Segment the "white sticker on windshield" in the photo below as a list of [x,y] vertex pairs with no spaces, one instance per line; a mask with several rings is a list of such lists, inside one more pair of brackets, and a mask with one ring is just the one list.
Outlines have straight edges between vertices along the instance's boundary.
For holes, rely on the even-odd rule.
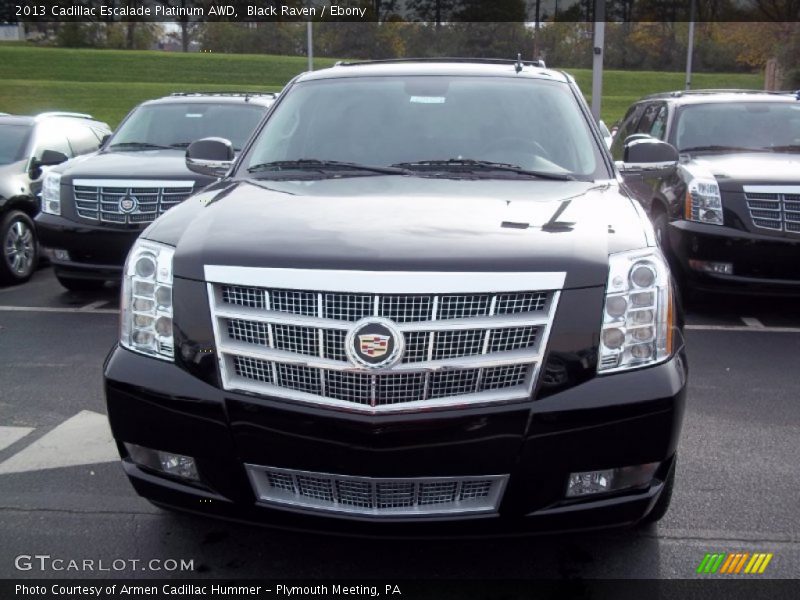
[[200,113],[186,113],[185,116],[187,118],[202,118],[204,114]]
[[433,104],[444,104],[446,100],[446,97],[436,96],[410,96],[410,103]]

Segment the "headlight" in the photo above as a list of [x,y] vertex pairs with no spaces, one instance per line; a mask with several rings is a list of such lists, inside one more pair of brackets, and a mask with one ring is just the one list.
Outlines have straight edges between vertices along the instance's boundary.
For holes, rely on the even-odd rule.
[[48,172],[43,179],[41,195],[41,209],[43,213],[57,215],[61,214],[60,194],[61,174],[58,173]]
[[604,307],[598,366],[598,372],[605,373],[663,362],[672,355],[674,310],[668,266],[659,249],[647,248],[640,250],[609,255],[609,276]]
[[710,224],[723,225],[723,217],[721,196],[718,184],[714,179],[699,179],[693,178],[688,182],[685,203],[685,219]]
[[172,270],[174,247],[141,239],[136,242],[128,255],[124,269],[122,291],[120,341],[121,345],[130,350],[166,360],[172,360],[174,356],[172,292],[173,279]]

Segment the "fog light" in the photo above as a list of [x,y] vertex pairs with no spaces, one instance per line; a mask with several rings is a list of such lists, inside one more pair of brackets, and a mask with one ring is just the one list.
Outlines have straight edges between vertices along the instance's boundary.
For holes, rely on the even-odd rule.
[[63,249],[53,249],[53,255],[56,260],[70,261],[70,256],[68,251]]
[[189,480],[198,481],[199,478],[194,457],[160,451],[129,443],[125,443],[124,445],[131,459],[138,465],[176,477]]
[[694,260],[689,260],[689,266],[694,270],[702,272],[727,275],[733,275],[734,271],[733,264],[731,263],[706,261]]
[[566,494],[566,498],[572,498],[618,491],[648,485],[660,463],[656,462],[633,466],[602,470],[572,473],[569,476]]

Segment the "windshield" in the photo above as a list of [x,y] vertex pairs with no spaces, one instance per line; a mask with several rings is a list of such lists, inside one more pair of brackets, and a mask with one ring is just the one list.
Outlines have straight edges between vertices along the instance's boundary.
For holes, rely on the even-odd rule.
[[759,150],[782,149],[800,151],[800,102],[790,103],[766,102],[738,102],[734,103],[702,104],[685,106],[680,114],[676,130],[676,145],[679,150],[704,149],[713,150],[716,146],[721,150]]
[[20,125],[2,124],[0,127],[0,164],[8,164],[19,161],[24,159],[27,143],[32,127],[27,125]]
[[[372,77],[332,79],[303,82],[295,85],[274,111],[242,165],[257,176],[270,176],[272,171],[262,168],[278,164],[284,170],[291,161],[303,161],[294,168],[312,168],[311,160],[378,167],[399,166],[416,173],[424,171],[492,171],[492,164],[510,165],[542,175],[593,177],[602,162],[586,121],[569,87],[561,83],[528,78],[419,76],[415,77]],[[514,176],[509,170],[495,169],[491,176]]]
[[241,149],[267,109],[256,105],[234,104],[171,103],[141,106],[123,123],[114,135],[109,147],[140,144],[145,145],[181,148],[198,139],[209,137],[220,137],[230,140],[236,150]]

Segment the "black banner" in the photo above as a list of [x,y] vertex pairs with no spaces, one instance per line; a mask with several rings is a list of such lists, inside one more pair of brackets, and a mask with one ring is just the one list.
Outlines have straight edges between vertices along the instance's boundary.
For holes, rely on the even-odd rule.
[[787,600],[797,598],[798,581],[731,578],[717,578],[702,580],[552,580],[511,581],[507,580],[483,581],[367,580],[328,581],[220,580],[78,580],[0,580],[0,597],[4,600],[35,598],[42,600],[86,599],[111,600],[137,598],[156,600],[208,600],[214,598],[291,598],[296,600],[327,599],[349,599],[366,600],[372,598],[407,600],[429,599],[444,600],[454,599],[519,600],[571,599],[578,600],[718,600]]
[[0,0],[0,23],[51,22],[69,22],[157,21],[166,22],[298,22],[303,21],[326,22],[425,22],[446,23],[469,22],[591,22],[597,20],[613,22],[750,21],[788,22],[800,20],[800,0],[672,0],[668,2],[661,0]]

